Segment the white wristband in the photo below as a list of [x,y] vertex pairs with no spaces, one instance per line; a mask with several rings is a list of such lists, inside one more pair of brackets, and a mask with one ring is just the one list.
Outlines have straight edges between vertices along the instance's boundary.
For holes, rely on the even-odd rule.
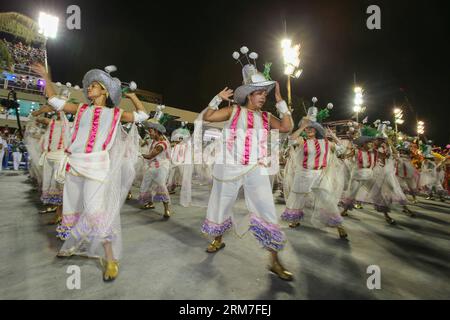
[[218,110],[219,106],[222,101],[222,97],[221,99],[217,94],[211,101],[208,106],[209,108],[214,110]]
[[66,100],[56,97],[58,96],[51,97],[53,98],[48,99],[48,104],[56,111],[61,111],[66,103]]
[[137,111],[139,112],[134,111],[133,113],[134,117],[134,122],[136,123],[140,123],[148,119],[149,117],[149,116],[146,112],[142,111]]
[[288,106],[287,105],[285,101],[283,100],[276,103],[276,107],[278,111],[282,114],[284,114],[288,112],[289,112]]

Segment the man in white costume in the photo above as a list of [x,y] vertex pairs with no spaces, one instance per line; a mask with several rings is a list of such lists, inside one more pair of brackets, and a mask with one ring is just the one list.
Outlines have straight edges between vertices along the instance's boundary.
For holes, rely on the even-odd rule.
[[[219,109],[219,105],[224,100],[229,102],[234,90],[226,88],[213,98],[203,115],[203,120],[209,122],[224,122],[222,152],[216,158],[216,162],[213,169],[213,184],[207,210],[207,215],[202,227],[202,232],[214,238],[213,242],[207,247],[207,253],[214,253],[226,246],[222,240],[223,234],[236,223],[232,210],[240,189],[244,188],[246,205],[248,210],[251,214],[248,229],[271,255],[271,265],[270,270],[284,280],[291,281],[294,276],[283,267],[278,258],[278,252],[283,249],[286,241],[285,235],[281,230],[275,208],[269,176],[265,170],[267,158],[267,144],[269,132],[272,128],[284,133],[292,131],[292,118],[286,103],[281,96],[278,83],[267,79],[253,64],[243,65],[243,85],[236,89],[234,96],[235,101],[238,105],[230,106]],[[275,87],[276,106],[281,115],[281,120],[261,110],[265,103],[269,92]],[[246,55],[248,48],[242,47],[240,51]],[[250,57],[258,57],[253,52]],[[219,159],[225,155],[225,161]]]
[[134,168],[138,153],[138,139],[136,127],[133,126],[128,134],[123,131],[120,122],[144,122],[148,117],[142,104],[134,93],[125,94],[134,104],[137,112],[127,112],[117,107],[120,103],[122,96],[121,81],[109,75],[118,69],[114,66],[108,66],[105,70],[93,69],[86,73],[83,80],[84,93],[90,104],[73,104],[56,96],[50,77],[45,68],[37,63],[31,68],[47,82],[46,93],[49,105],[56,111],[75,114],[74,126],[68,136],[68,145],[65,156],[57,173],[57,180],[64,183],[63,219],[60,231],[61,236],[65,241],[58,254],[59,257],[78,255],[101,258],[101,262],[105,261],[103,281],[112,281],[118,276],[119,270],[118,260],[121,254],[122,243],[121,238],[120,209],[130,188],[135,175]]

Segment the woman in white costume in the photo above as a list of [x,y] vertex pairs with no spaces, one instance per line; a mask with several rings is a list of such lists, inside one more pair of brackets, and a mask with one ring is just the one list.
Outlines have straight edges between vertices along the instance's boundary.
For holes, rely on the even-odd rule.
[[72,104],[56,96],[49,74],[42,65],[35,64],[32,69],[47,82],[46,91],[49,105],[56,111],[75,114],[74,126],[68,136],[68,147],[57,174],[58,181],[64,181],[63,221],[59,233],[65,241],[58,254],[59,257],[78,255],[101,258],[106,261],[103,276],[104,281],[112,281],[118,276],[119,268],[118,264],[121,254],[121,235],[120,210],[134,178],[134,167],[138,152],[138,139],[136,127],[132,127],[128,135],[123,131],[120,122],[144,122],[148,117],[142,104],[133,92],[125,95],[132,100],[137,112],[126,112],[118,107],[122,96],[121,81],[109,74],[117,69],[113,65],[104,69],[108,72],[97,69],[90,70],[83,78],[83,91],[90,104]]
[[140,190],[139,202],[144,205],[142,209],[154,209],[154,202],[162,202],[164,206],[164,218],[170,218],[170,212],[169,208],[170,198],[167,186],[167,181],[170,165],[170,146],[169,141],[165,138],[164,134],[166,131],[165,127],[156,121],[152,122],[149,121],[145,123],[148,128],[150,136],[152,140],[148,154],[142,154],[145,163],[143,168],[144,174]]
[[376,210],[383,213],[386,221],[390,224],[394,224],[395,220],[391,218],[386,207],[375,199],[370,192],[373,189],[376,177],[374,174],[374,169],[377,164],[379,155],[378,151],[374,147],[374,143],[377,133],[376,129],[367,127],[362,129],[363,134],[354,141],[357,147],[354,151],[353,164],[351,179],[348,188],[345,193],[344,202],[344,209],[341,215],[346,216],[348,215],[348,211],[354,208],[355,201],[360,201],[373,204]]
[[378,126],[379,135],[375,143],[375,147],[377,148],[378,160],[374,170],[374,183],[372,188],[367,195],[368,199],[373,199],[379,209],[380,212],[390,212],[392,207],[395,205],[399,205],[403,207],[403,212],[410,216],[414,216],[414,214],[407,206],[407,199],[395,174],[395,164],[394,157],[398,157],[395,149],[391,147],[391,143],[386,133],[385,134],[386,124],[383,123]]
[[[207,247],[207,253],[214,253],[223,248],[225,244],[222,239],[224,233],[237,223],[231,211],[241,187],[244,188],[245,200],[250,216],[250,221],[245,229],[251,231],[263,248],[271,253],[271,265],[270,270],[284,280],[291,281],[294,276],[283,267],[278,258],[278,252],[283,249],[286,239],[279,224],[275,208],[269,176],[266,171],[267,161],[267,151],[269,130],[274,129],[284,133],[292,131],[292,118],[286,103],[282,98],[280,93],[279,84],[266,78],[263,74],[258,71],[255,65],[248,64],[243,67],[243,85],[236,89],[234,96],[235,101],[238,105],[218,109],[222,101],[229,101],[233,95],[233,90],[226,88],[213,98],[208,107],[202,114],[205,122],[224,122],[222,151],[217,155],[213,170],[213,184],[207,210],[207,215],[202,227],[202,232],[214,238],[213,242]],[[261,110],[266,101],[268,94],[274,87],[278,110],[282,116],[282,121],[268,113]],[[246,54],[248,50],[245,46],[240,52]],[[253,52],[249,57],[258,57]]]
[[0,132],[0,171],[2,171],[3,167],[3,159],[5,154],[5,150],[7,150],[7,142],[4,138],[3,135],[4,134]]
[[185,157],[187,149],[187,145],[186,140],[188,140],[190,136],[190,133],[188,129],[184,127],[186,123],[184,122],[182,123],[183,127],[177,129],[172,132],[171,139],[172,144],[171,153],[171,162],[168,180],[167,185],[170,194],[174,194],[177,187],[182,185],[183,169],[183,165],[182,165],[185,161]]
[[[314,106],[308,109],[308,115],[302,119],[299,129],[290,138],[296,140],[299,145],[289,161],[286,182],[290,185],[286,188],[286,208],[282,215],[282,220],[290,222],[290,227],[294,228],[300,225],[305,213],[310,213],[314,225],[337,228],[340,238],[347,238],[347,234],[343,226],[343,220],[338,209],[338,205],[344,185],[344,164],[337,158],[336,153],[346,149],[339,146],[339,139],[328,129],[328,133],[335,142],[327,141],[325,129],[316,120],[318,110]],[[306,138],[300,136],[305,130]],[[314,104],[317,99],[313,99]]]
[[395,167],[395,172],[400,184],[404,191],[409,193],[413,199],[413,203],[417,203],[416,194],[417,196],[418,190],[419,176],[420,176],[419,172],[412,163],[410,155],[410,149],[401,147],[403,148],[399,148],[399,156],[396,160]]
[[[51,206],[56,206],[56,215],[54,219],[50,224],[56,224],[62,221],[63,186],[64,185],[56,181],[56,173],[59,168],[61,160],[64,158],[64,151],[67,144],[64,131],[66,126],[63,124],[61,115],[58,112],[56,119],[38,118],[35,120],[48,126],[42,143],[42,153],[38,164],[43,167],[43,181],[41,193],[41,200],[43,204],[49,206],[47,209],[42,212],[49,212],[53,209]],[[44,112],[48,112],[50,107],[45,106],[37,111],[33,112],[33,116],[38,116]]]

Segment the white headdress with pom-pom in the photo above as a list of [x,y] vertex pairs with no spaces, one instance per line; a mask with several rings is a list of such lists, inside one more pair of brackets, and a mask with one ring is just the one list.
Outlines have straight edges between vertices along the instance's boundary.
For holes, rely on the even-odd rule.
[[[265,90],[269,93],[275,86],[275,82],[267,78],[264,73],[259,72],[257,68],[256,61],[259,56],[256,52],[251,52],[248,56],[249,49],[245,45],[240,48],[240,52],[235,51],[231,56],[240,63],[242,67],[243,85],[237,88],[234,93],[234,100],[239,104],[243,104],[245,101],[248,95],[255,91],[261,90]],[[241,56],[240,53],[242,54],[247,58],[248,64],[244,65],[243,64],[240,59]],[[249,62],[252,58],[253,63]]]

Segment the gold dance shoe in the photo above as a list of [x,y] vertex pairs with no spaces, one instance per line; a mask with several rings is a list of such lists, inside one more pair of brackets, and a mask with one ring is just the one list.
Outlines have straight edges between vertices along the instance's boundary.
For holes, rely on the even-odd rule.
[[214,240],[207,248],[206,252],[210,253],[214,253],[224,248],[225,247],[225,243],[221,241],[215,240]]
[[293,274],[285,269],[281,264],[279,261],[273,263],[269,270],[275,274],[281,279],[287,281],[292,281],[293,279]]
[[119,273],[119,265],[117,261],[106,261],[106,265],[105,270],[103,277],[103,280],[107,282],[112,281],[114,281],[117,277]]

